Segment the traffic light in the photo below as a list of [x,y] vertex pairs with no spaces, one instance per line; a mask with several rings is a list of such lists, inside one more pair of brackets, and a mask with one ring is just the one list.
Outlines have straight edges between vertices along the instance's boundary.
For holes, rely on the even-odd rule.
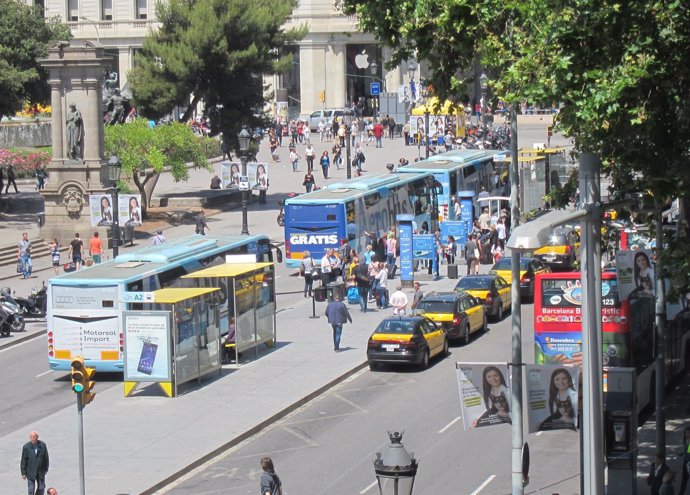
[[76,357],[71,363],[71,382],[73,391],[81,395],[82,402],[82,407],[90,403],[95,398],[95,391],[93,394],[91,391],[95,385],[95,382],[91,380],[95,372],[95,368],[86,368],[83,357]]
[[551,137],[553,134],[553,128],[552,126],[548,126],[547,129],[547,136]]
[[325,102],[325,90],[321,90],[319,94],[319,101],[321,102]]

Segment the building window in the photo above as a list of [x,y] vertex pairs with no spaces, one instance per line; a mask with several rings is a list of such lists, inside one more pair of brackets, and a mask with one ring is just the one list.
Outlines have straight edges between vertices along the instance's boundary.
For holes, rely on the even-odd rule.
[[101,0],[101,20],[109,21],[112,20],[112,0]]
[[45,18],[45,0],[35,0],[34,2],[34,6],[38,9],[40,9],[40,11]]
[[79,20],[79,0],[68,0],[67,4],[68,18],[69,21],[75,22]]
[[136,0],[136,18],[139,19],[147,19],[147,0]]

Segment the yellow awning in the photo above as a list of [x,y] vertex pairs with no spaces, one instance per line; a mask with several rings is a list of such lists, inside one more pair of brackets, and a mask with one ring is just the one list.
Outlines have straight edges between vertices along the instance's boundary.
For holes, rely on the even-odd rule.
[[152,303],[173,304],[207,294],[221,290],[217,288],[165,288],[153,292],[154,299]]
[[182,279],[191,278],[212,278],[233,277],[259,270],[274,264],[270,262],[261,262],[259,263],[227,263],[211,267],[183,276]]
[[412,109],[411,114],[415,116],[423,116],[427,111],[432,115],[459,115],[464,114],[464,107],[460,104],[455,104],[447,99],[436,111],[439,101],[437,97],[431,97],[425,105],[416,106],[416,107]]

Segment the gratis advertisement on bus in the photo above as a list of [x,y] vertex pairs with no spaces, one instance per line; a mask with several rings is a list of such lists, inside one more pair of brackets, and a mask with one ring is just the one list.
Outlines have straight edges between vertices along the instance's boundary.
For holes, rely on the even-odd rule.
[[[534,313],[535,321],[535,364],[582,365],[582,324],[583,320],[582,291],[579,271],[570,273],[553,273],[538,275],[536,282]],[[611,366],[620,365],[626,360],[629,350],[627,341],[630,325],[629,306],[627,301],[619,299],[618,284],[615,274],[609,272],[602,274],[602,341],[605,365]]]

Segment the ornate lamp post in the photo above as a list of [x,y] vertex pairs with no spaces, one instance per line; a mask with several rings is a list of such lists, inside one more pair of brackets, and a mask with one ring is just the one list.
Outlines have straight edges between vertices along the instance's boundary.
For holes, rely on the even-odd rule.
[[480,112],[485,122],[488,120],[484,117],[487,107],[487,103],[488,81],[489,79],[483,71],[480,77],[480,86],[482,97],[481,99]]
[[351,155],[351,128],[353,113],[352,109],[348,107],[344,110],[343,117],[343,125],[345,125],[346,149],[346,162],[347,179],[350,179],[352,174]]
[[[242,165],[242,174],[246,180],[247,174],[247,154],[249,147],[251,136],[245,125],[243,126],[237,137],[238,139],[240,152],[239,154]],[[241,234],[249,235],[248,226],[248,212],[249,190],[246,189],[242,191],[242,229]]]
[[118,156],[113,153],[106,163],[106,167],[108,178],[112,185],[106,192],[112,193],[113,201],[113,205],[112,209],[113,213],[113,221],[112,225],[113,239],[113,258],[117,257],[119,253],[119,241],[120,237],[119,228],[119,209],[118,205],[119,193],[118,182],[120,178],[122,165]]
[[402,433],[396,432],[388,432],[391,443],[381,452],[377,452],[377,457],[374,461],[374,466],[380,495],[411,495],[413,490],[414,482],[418,466],[418,461],[411,455],[407,451],[402,444]]

